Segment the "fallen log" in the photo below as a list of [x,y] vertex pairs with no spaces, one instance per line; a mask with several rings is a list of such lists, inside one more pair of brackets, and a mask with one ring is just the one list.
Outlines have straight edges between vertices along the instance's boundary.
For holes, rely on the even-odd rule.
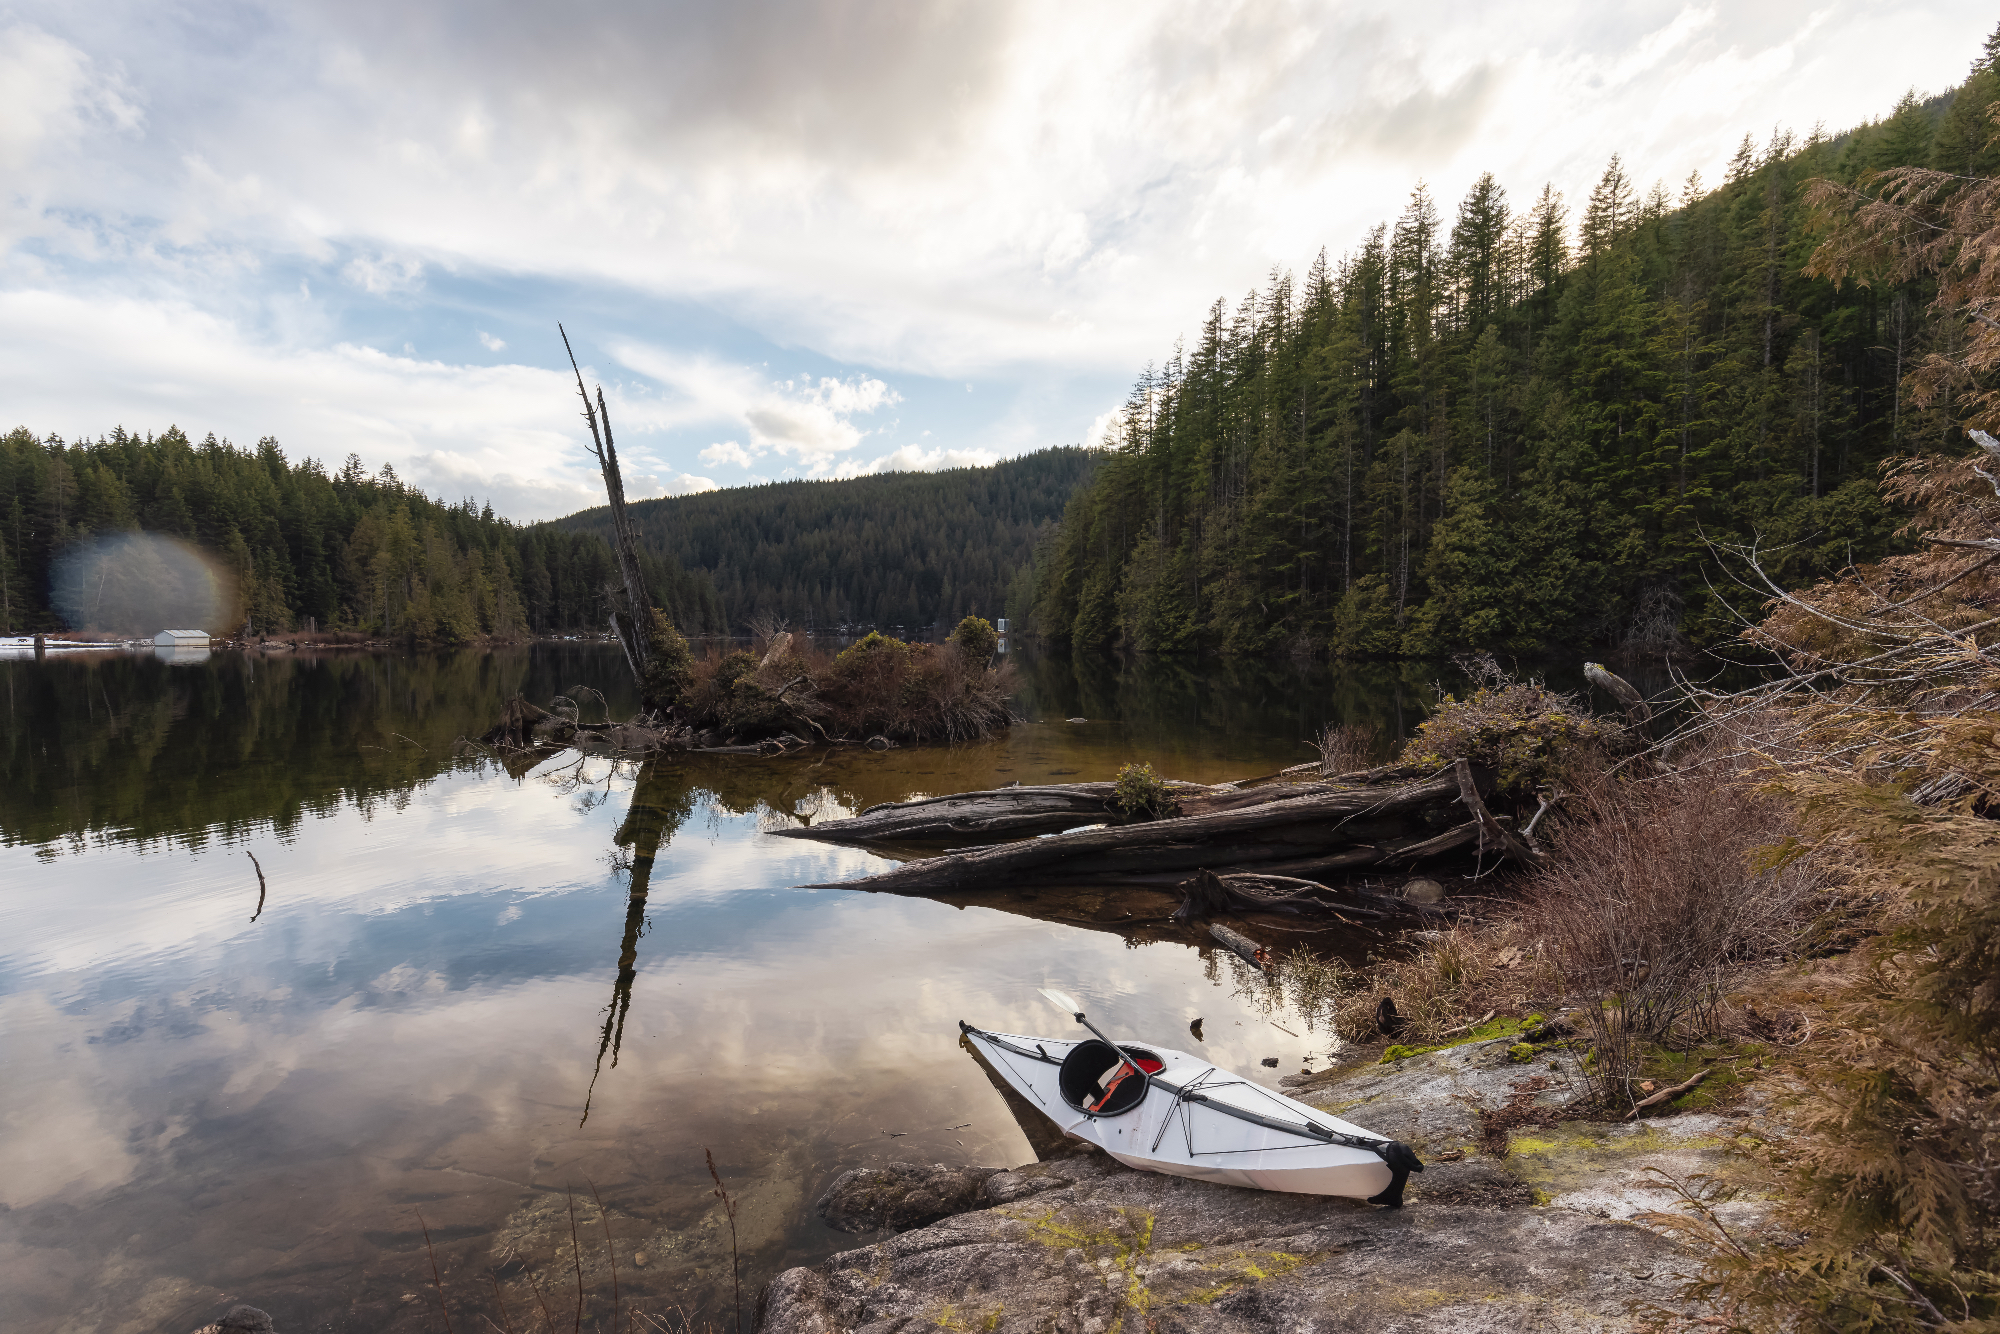
[[1452,768],[1459,786],[1460,800],[1473,813],[1481,852],[1494,851],[1503,852],[1526,865],[1538,864],[1542,859],[1540,854],[1502,826],[1486,807],[1480,795],[1469,764],[1462,758],[1453,762]]
[[1267,952],[1246,937],[1224,925],[1216,924],[1210,927],[1210,936],[1250,964],[1260,969],[1269,969],[1270,962]]
[[[1350,829],[1390,816],[1420,817],[1425,810],[1455,804],[1461,793],[1457,776],[1448,772],[1425,781],[1381,787],[1344,787],[1303,796],[1282,796],[1240,809],[1062,834],[963,850],[915,861],[847,884],[851,887],[923,894],[1060,867],[1064,872],[1082,875],[1105,871],[1153,871],[1223,865],[1273,871],[1256,863],[1296,862],[1312,848],[1330,849],[1375,831]],[[1370,846],[1369,857],[1382,860],[1382,849]]]
[[[1141,822],[1118,811],[1111,804],[1117,788],[1113,782],[1095,782],[998,788],[874,806],[855,816],[805,828],[771,831],[779,835],[864,845],[961,840],[969,836],[1019,837],[1063,832],[1085,822],[1125,826]],[[1290,784],[1278,789],[1172,782],[1167,785],[1174,797],[1173,819],[1245,810],[1271,802],[1353,790],[1393,773],[1420,778],[1408,770],[1368,770],[1328,782]],[[1408,832],[1401,821],[1377,832],[1390,836]]]
[[1637,689],[1621,677],[1595,662],[1585,662],[1584,669],[1586,679],[1613,696],[1625,713],[1630,726],[1643,732],[1652,721],[1652,710]]
[[1349,870],[1372,866],[1406,866],[1471,845],[1480,837],[1480,825],[1471,821],[1431,837],[1407,839],[1376,845],[1362,844],[1326,855],[1260,865],[1255,869],[1264,873],[1304,876],[1336,870]]
[[[1116,785],[1108,782],[1011,787],[873,806],[853,817],[804,828],[773,830],[776,835],[855,844],[917,842],[973,836],[1022,836],[1063,831],[1085,822],[1126,824],[1127,819],[1108,807]],[[1186,784],[1189,791],[1206,791],[1198,785]]]

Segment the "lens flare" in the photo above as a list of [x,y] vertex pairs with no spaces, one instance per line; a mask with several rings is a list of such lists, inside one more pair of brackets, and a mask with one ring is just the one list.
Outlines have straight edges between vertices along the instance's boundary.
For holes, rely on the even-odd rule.
[[194,629],[225,633],[237,611],[235,579],[229,569],[215,557],[178,538],[161,534],[124,532],[97,536],[71,545],[60,552],[51,566],[51,602],[72,630],[147,637],[165,629]]

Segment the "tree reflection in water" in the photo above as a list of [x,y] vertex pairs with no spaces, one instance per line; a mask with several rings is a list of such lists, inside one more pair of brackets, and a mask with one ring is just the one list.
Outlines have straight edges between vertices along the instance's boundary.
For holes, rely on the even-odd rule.
[[614,843],[625,855],[618,863],[629,875],[628,901],[611,1001],[605,1008],[605,1018],[580,1126],[588,1121],[592,1097],[608,1051],[612,1068],[616,1068],[637,969],[638,942],[645,931],[650,879],[657,854],[694,810],[696,789],[685,770],[657,756],[639,766],[628,813],[614,837]]

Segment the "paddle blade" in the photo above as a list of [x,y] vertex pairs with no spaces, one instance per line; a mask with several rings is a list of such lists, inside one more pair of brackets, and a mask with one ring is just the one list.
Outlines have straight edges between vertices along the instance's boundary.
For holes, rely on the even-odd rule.
[[1081,1021],[1084,1009],[1071,997],[1062,991],[1049,988],[1039,988],[1040,993],[1052,1006]]

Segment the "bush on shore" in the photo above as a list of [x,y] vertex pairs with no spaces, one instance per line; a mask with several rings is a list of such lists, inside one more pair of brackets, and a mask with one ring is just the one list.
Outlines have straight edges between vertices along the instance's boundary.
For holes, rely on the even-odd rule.
[[1552,691],[1538,682],[1509,680],[1490,657],[1460,660],[1473,673],[1477,687],[1462,701],[1447,694],[1403,748],[1400,763],[1437,768],[1461,758],[1497,773],[1496,791],[1518,796],[1551,783],[1570,781],[1601,768],[1606,755],[1627,741],[1624,727],[1596,717],[1574,696]]

